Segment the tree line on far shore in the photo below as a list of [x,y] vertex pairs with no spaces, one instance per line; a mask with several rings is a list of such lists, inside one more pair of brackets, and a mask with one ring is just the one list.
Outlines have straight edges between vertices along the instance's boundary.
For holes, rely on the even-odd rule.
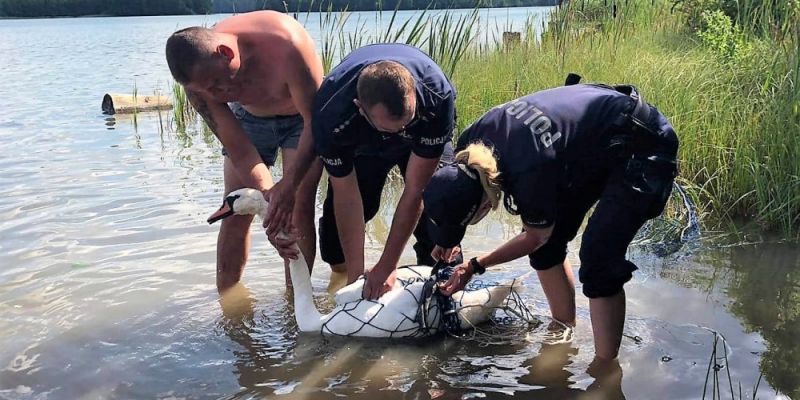
[[473,8],[477,6],[482,7],[507,7],[530,6],[549,6],[558,4],[560,0],[423,0],[290,0],[214,0],[212,10],[217,13],[245,12],[264,9],[282,11],[324,11],[329,7],[333,10],[368,11],[401,9],[408,10],[432,8],[436,9]]
[[0,0],[0,16],[7,17],[46,17],[102,15],[121,16],[154,15],[206,14],[212,11],[213,0]]
[[482,7],[546,6],[557,4],[558,0],[443,0],[438,2],[427,0],[325,0],[318,1],[306,0],[88,0],[0,0],[0,17],[15,17],[19,18],[38,17],[90,16],[95,15],[124,16],[175,15],[221,13],[238,13],[264,9],[282,11],[315,11],[331,9],[338,10],[366,11],[402,9],[449,8],[472,8],[478,5]]

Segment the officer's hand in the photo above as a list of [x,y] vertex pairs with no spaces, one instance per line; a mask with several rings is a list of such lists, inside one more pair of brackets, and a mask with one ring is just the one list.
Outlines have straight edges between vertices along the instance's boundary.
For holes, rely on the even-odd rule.
[[450,296],[455,293],[464,289],[469,282],[474,273],[470,267],[468,262],[464,262],[455,268],[449,280],[443,284],[439,284],[439,291],[446,296]]
[[396,280],[396,270],[393,266],[385,267],[379,264],[371,269],[366,271],[364,275],[366,281],[363,288],[362,297],[368,300],[375,300],[379,298],[384,294],[392,289]]
[[433,250],[431,254],[432,258],[436,261],[443,261],[447,263],[453,262],[457,257],[461,250],[460,246],[456,246],[451,248],[444,248],[436,245]]

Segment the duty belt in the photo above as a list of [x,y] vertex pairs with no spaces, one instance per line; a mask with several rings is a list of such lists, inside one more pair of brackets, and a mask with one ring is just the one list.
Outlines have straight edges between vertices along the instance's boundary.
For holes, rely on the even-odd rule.
[[[631,113],[622,113],[617,119],[614,124],[620,127],[630,129],[634,134],[638,131],[642,131],[658,136],[658,132],[648,125],[651,115],[650,105],[646,103],[642,97],[633,85],[618,85],[612,86],[599,83],[591,83],[591,85],[613,90],[629,96],[636,102]],[[581,76],[570,72],[564,82],[564,86],[577,85],[581,80]]]
[[[627,95],[633,99],[635,103],[633,110],[628,113],[622,113],[616,120],[614,124],[620,127],[629,129],[633,133],[637,133],[642,132],[654,135],[658,135],[657,131],[649,125],[650,118],[652,113],[650,105],[646,103],[633,85],[617,85],[613,86],[594,83],[590,85],[610,89]],[[575,85],[579,83],[582,78],[578,75],[573,73],[569,73],[565,81],[565,86]]]
[[[616,119],[613,124],[621,129],[621,133],[610,138],[609,149],[616,149],[619,156],[630,159],[631,164],[626,167],[635,169],[640,167],[638,163],[642,161],[654,162],[660,165],[665,165],[674,171],[676,163],[673,157],[666,157],[648,152],[651,147],[660,140],[659,128],[653,125],[650,121],[654,117],[652,107],[646,102],[633,85],[616,85],[594,84],[590,85],[617,91],[632,98],[635,103],[633,109],[629,112],[621,113]],[[578,84],[582,78],[578,75],[570,72],[565,81],[565,86]],[[643,157],[637,158],[636,154],[642,151],[646,153]]]
[[650,105],[646,103],[633,85],[617,85],[612,88],[621,93],[626,94],[635,101],[635,105],[633,109],[630,113],[622,113],[617,121],[617,125],[631,129],[632,133],[637,133],[642,130],[646,133],[657,135],[658,134],[649,123],[651,116],[651,109]]

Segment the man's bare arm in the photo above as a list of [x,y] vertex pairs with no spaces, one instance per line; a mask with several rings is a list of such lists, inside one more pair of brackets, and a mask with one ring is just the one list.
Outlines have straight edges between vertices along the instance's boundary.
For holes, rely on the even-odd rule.
[[313,42],[307,34],[303,34],[301,38],[295,39],[295,47],[290,50],[287,59],[289,63],[286,68],[288,72],[287,82],[292,99],[298,111],[302,116],[304,121],[304,126],[293,163],[286,166],[283,178],[268,194],[270,206],[264,221],[268,235],[273,235],[282,230],[288,230],[291,224],[296,190],[300,185],[305,174],[310,168],[315,159],[313,145],[312,128],[312,106],[316,92],[322,80],[322,65],[314,49]]
[[287,169],[284,179],[289,178],[289,182],[295,186],[299,185],[304,175],[314,160],[313,138],[311,130],[312,122],[312,109],[314,98],[323,78],[322,64],[316,52],[311,38],[306,33],[298,42],[291,57],[293,66],[289,69],[292,73],[289,77],[288,83],[291,96],[298,111],[304,119],[304,127],[299,144],[295,163]]
[[229,158],[232,162],[237,173],[246,186],[261,190],[269,189],[271,182],[271,174],[255,148],[245,134],[240,124],[226,104],[207,100],[202,96],[187,89],[187,96],[190,102],[205,121],[208,126],[225,148]]

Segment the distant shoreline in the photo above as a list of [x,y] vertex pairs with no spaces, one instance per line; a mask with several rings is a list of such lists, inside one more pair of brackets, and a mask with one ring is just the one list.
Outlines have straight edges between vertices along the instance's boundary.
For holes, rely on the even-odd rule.
[[[19,20],[42,19],[52,19],[75,18],[94,18],[117,17],[121,17],[121,16],[114,15],[94,14],[92,15],[65,16],[46,16],[24,17],[18,17],[0,16],[0,20]],[[182,14],[185,15],[192,15],[190,14]]]
[[[89,18],[104,18],[127,17],[150,17],[173,16],[206,16],[215,15],[238,14],[254,11],[262,11],[260,10],[245,10],[236,12],[216,12],[204,14],[151,14],[129,15],[103,14],[71,15],[59,15],[55,16],[49,15],[17,17],[19,16],[4,16],[0,15],[0,20],[20,20],[43,19]],[[559,1],[547,1],[548,4],[516,5],[509,5],[507,6],[499,5],[488,7],[479,7],[479,9],[514,8],[545,7],[552,7],[557,5]],[[376,9],[370,10],[348,9],[347,12],[393,12],[395,9],[385,10],[380,10]],[[472,8],[428,8],[432,11],[443,10],[449,10],[470,9]],[[397,11],[421,11],[427,8],[402,8]],[[293,14],[299,11],[291,10],[287,13]],[[299,13],[307,13],[305,9]],[[332,12],[339,12],[343,10],[335,10]],[[318,10],[313,12],[327,12]],[[286,11],[284,10],[274,10],[277,11]]]

